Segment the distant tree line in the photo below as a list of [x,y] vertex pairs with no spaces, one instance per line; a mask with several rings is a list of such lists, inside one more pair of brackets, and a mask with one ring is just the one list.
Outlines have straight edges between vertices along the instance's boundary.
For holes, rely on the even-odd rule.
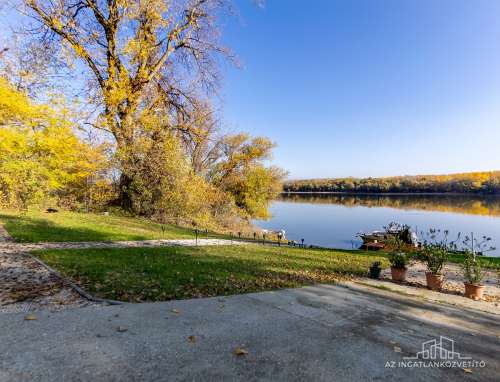
[[487,194],[500,194],[500,171],[493,172],[479,172],[444,175],[434,175],[406,176],[379,178],[351,178],[317,179],[299,180],[289,181],[284,184],[284,192],[334,192],[357,193],[464,193]]
[[500,200],[496,195],[472,194],[448,194],[444,195],[436,194],[383,194],[339,193],[332,194],[324,193],[284,193],[279,196],[278,200],[288,202],[316,204],[326,204],[341,205],[348,208],[361,206],[371,208],[382,207],[386,207],[405,210],[420,210],[446,212],[461,213],[472,215],[495,216],[500,218]]

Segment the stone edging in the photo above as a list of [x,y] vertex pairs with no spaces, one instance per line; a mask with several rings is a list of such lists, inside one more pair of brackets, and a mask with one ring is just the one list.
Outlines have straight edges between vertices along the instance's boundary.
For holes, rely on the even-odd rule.
[[0,243],[9,242],[14,242],[14,240],[12,237],[4,227],[1,223],[0,225]]
[[113,300],[97,298],[88,293],[75,283],[65,277],[48,265],[41,260],[29,253],[23,253],[28,256],[34,260],[46,269],[52,274],[62,280],[63,283],[73,289],[77,293],[84,298],[90,301],[100,303],[105,303],[111,305],[123,305],[124,302]]

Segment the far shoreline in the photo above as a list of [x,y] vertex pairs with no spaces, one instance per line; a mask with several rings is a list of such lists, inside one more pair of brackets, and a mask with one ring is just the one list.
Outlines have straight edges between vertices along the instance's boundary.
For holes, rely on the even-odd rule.
[[500,197],[500,194],[476,193],[467,193],[445,192],[373,192],[333,191],[282,191],[279,195],[301,195],[316,195],[320,194],[325,195],[356,195],[379,196],[445,196],[469,196],[492,197]]

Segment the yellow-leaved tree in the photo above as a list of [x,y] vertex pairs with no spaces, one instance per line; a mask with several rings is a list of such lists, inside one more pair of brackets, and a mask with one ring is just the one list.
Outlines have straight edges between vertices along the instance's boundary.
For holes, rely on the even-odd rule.
[[10,85],[6,79],[0,77],[0,205],[4,207],[25,208],[33,204],[41,204],[56,199],[60,201],[73,202],[82,201],[82,196],[88,192],[89,178],[97,179],[106,169],[107,161],[102,147],[93,147],[80,140],[73,132],[71,123],[66,117],[64,111],[56,111],[48,105],[35,104],[27,96]]

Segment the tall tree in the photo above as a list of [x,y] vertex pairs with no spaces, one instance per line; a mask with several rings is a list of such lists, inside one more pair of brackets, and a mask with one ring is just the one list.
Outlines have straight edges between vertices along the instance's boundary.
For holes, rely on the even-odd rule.
[[[57,0],[24,0],[26,12],[34,18],[39,25],[38,36],[44,40],[58,45],[61,49],[71,52],[87,67],[95,102],[102,105],[100,119],[94,126],[111,133],[115,138],[118,150],[125,150],[129,154],[120,156],[128,162],[126,167],[137,161],[126,147],[132,147],[141,131],[138,120],[160,108],[174,111],[170,122],[164,125],[171,126],[176,124],[176,116],[182,115],[187,104],[191,106],[201,91],[211,88],[216,84],[218,76],[215,63],[219,54],[228,55],[227,51],[219,45],[216,20],[224,6],[223,0]],[[121,202],[124,207],[130,207],[131,200],[129,187],[131,180],[125,171],[121,174]]]

